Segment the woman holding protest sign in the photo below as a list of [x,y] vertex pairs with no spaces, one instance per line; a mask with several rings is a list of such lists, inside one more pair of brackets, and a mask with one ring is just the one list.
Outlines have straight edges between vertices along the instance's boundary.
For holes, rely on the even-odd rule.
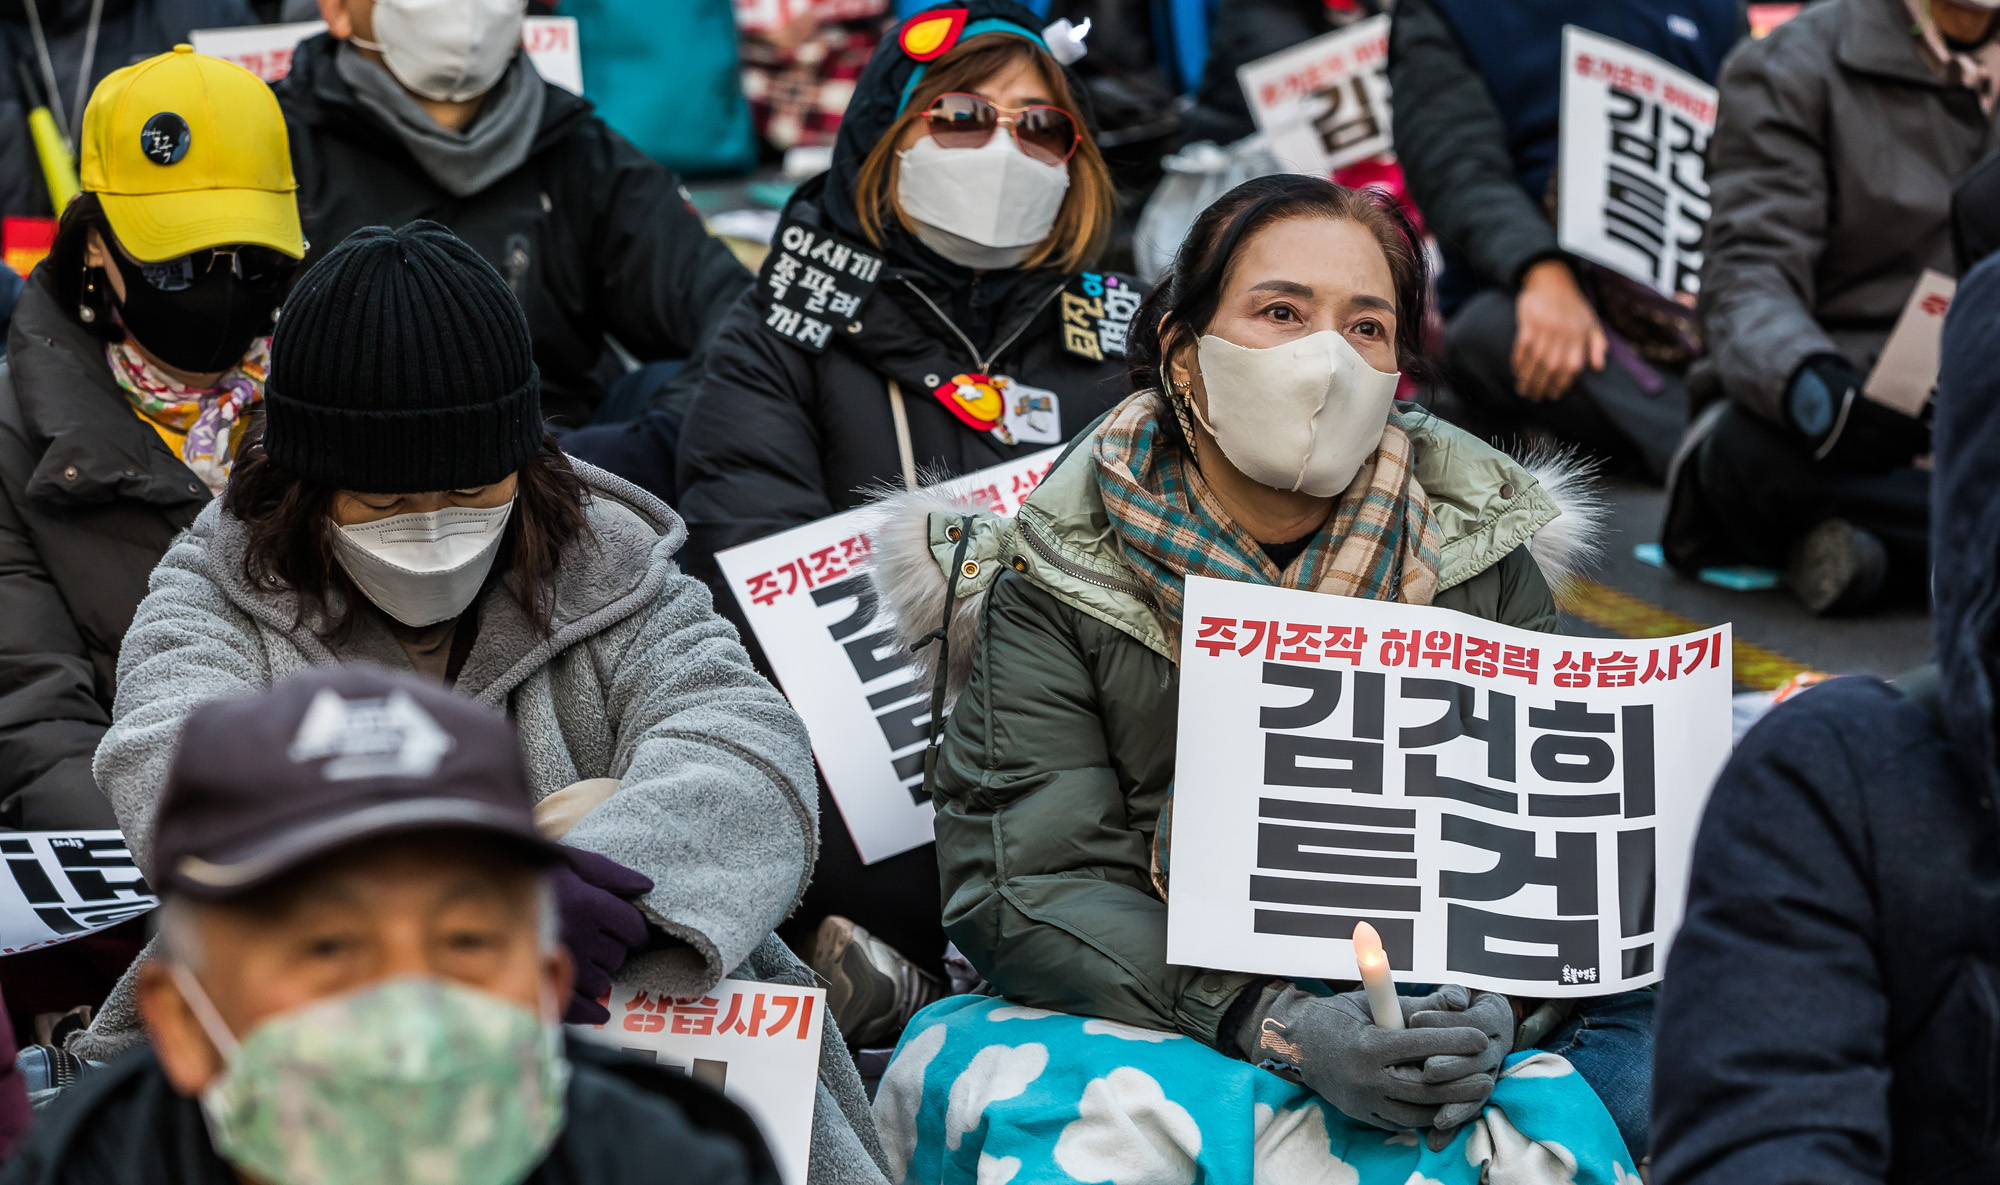
[[[920,1107],[993,1041],[1037,1041],[1048,1064],[1003,1120],[992,1113],[983,1152],[996,1157],[1052,1155],[1074,1177],[1087,1168],[1104,1126],[1135,1128],[1176,1147],[1219,1177],[1241,1178],[1253,1125],[1259,1166],[1285,1164],[1282,1179],[1319,1179],[1333,1131],[1335,1153],[1382,1181],[1420,1174],[1448,1182],[1521,1153],[1481,1126],[1501,1121],[1611,1180],[1643,1155],[1650,995],[1577,1010],[1452,987],[1400,1000],[1407,1029],[1378,1028],[1361,993],[1168,963],[1165,956],[1182,587],[1190,575],[1447,608],[1518,627],[1547,630],[1557,621],[1548,579],[1569,566],[1595,533],[1577,473],[1553,465],[1540,475],[1394,396],[1398,373],[1423,372],[1420,336],[1428,281],[1414,234],[1393,207],[1323,180],[1279,175],[1245,183],[1207,209],[1135,322],[1131,361],[1138,391],[1071,448],[1011,522],[915,502],[894,509],[877,537],[877,590],[913,648],[949,621],[944,680],[958,695],[937,754],[934,790],[947,931],[1005,1001],[950,1001],[917,1016],[885,1078],[876,1105],[889,1155],[915,1156],[919,1180],[963,1135],[934,1130],[942,1108]],[[1619,1113],[1616,1125],[1563,1062],[1531,1057],[1502,1071],[1513,1050],[1549,1049],[1567,1056]],[[1481,1120],[1472,1143],[1443,1153],[1492,1098],[1505,1121]],[[1384,1143],[1373,1127],[1424,1132]]]
[[[1064,66],[1082,51],[1074,36],[1044,42],[1040,19],[1014,0],[977,0],[916,14],[880,43],[844,115],[828,173],[802,186],[789,205],[757,285],[739,301],[710,349],[707,374],[681,439],[679,509],[688,522],[690,570],[710,580],[721,611],[745,623],[712,558],[715,552],[860,505],[875,488],[904,489],[1000,464],[1060,444],[1122,397],[1124,335],[1141,293],[1130,277],[1088,271],[1114,220],[1112,183],[1095,145],[1083,86]],[[829,827],[815,884],[789,935],[820,950],[810,961],[833,983],[832,1008],[861,1044],[888,1045],[910,1013],[939,989],[944,939],[938,923],[936,866],[929,846],[865,866],[845,829]],[[821,798],[824,818],[838,818],[830,796]]]
[[[803,724],[753,666],[699,583],[679,572],[675,559],[685,534],[672,510],[629,483],[564,457],[544,432],[527,322],[506,281],[473,250],[436,223],[357,231],[302,276],[274,336],[264,441],[238,464],[223,500],[207,508],[162,559],[119,656],[119,697],[95,767],[134,854],[146,866],[165,769],[184,721],[203,702],[252,691],[302,667],[364,662],[419,672],[507,712],[520,730],[544,830],[562,829],[569,862],[551,877],[564,941],[577,961],[577,990],[564,1009],[571,1023],[604,1023],[606,998],[616,987],[681,998],[706,996],[723,977],[809,985],[814,977],[771,931],[796,905],[811,872],[817,837],[811,760]],[[294,757],[339,752],[356,778],[383,761],[434,763],[440,742],[390,699],[318,707],[294,743]],[[881,1172],[860,1081],[832,1023],[821,1052],[813,1135],[814,1181],[879,1181]],[[140,1039],[123,983],[73,1050],[100,1058]]]

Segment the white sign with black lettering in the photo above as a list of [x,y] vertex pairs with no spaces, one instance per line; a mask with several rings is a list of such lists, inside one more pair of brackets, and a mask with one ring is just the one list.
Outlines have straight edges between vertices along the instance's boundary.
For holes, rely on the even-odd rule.
[[1368,18],[1239,67],[1237,74],[1251,113],[1275,159],[1294,172],[1327,176],[1337,169],[1392,149],[1390,89],[1386,71],[1390,17],[1385,15]]
[[572,1032],[586,1040],[615,1047],[691,1076],[719,1090],[753,1116],[771,1148],[785,1185],[806,1185],[825,1006],[825,989],[726,979],[701,997],[675,998],[619,984],[603,1002],[611,1015],[606,1025],[571,1025]]
[[[251,71],[269,83],[287,77],[296,48],[300,42],[326,31],[327,26],[319,20],[287,23],[192,30],[188,41],[196,52],[230,61]],[[574,17],[529,17],[524,20],[522,44],[535,68],[544,79],[579,95],[583,90],[577,22]]]
[[1365,919],[1380,932],[1397,980],[1467,985],[1535,998],[1610,994],[1656,983],[1682,913],[1690,851],[1703,803],[1731,748],[1730,626],[1669,638],[1634,640],[1556,636],[1504,626],[1456,612],[1194,577],[1187,581],[1175,795],[1171,823],[1168,959],[1175,964],[1342,980],[1357,978],[1351,933]]
[[1558,195],[1558,238],[1562,249],[1618,272],[1669,297],[1691,296],[1698,292],[1703,232],[1711,211],[1704,161],[1717,110],[1717,92],[1713,87],[1643,51],[1572,25],[1564,28]]
[[[791,704],[806,723],[821,772],[864,863],[873,863],[932,841],[934,810],[922,787],[923,751],[929,735],[931,685],[917,680],[911,660],[880,617],[863,565],[879,514],[861,507],[718,553],[717,561]],[[1052,448],[940,484],[934,490],[1005,516],[1016,512],[1062,451]]]
[[14,954],[63,943],[140,915],[157,906],[157,899],[135,864],[123,835],[114,829],[70,832],[0,832],[0,857],[5,860],[9,876],[0,881],[0,955]]

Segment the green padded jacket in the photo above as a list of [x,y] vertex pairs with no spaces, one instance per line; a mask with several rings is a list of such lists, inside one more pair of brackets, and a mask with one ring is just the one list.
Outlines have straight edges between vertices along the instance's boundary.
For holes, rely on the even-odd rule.
[[[1013,520],[969,511],[925,490],[890,498],[876,540],[875,591],[905,642],[928,664],[936,649],[916,644],[943,621],[948,571],[958,565],[947,688],[955,700],[935,769],[936,830],[946,932],[997,992],[1021,1004],[1183,1032],[1214,1046],[1221,1017],[1243,989],[1268,977],[1173,965],[1166,961],[1166,875],[1156,839],[1174,779],[1179,675],[1163,627],[1119,552],[1099,494],[1089,448],[1095,426],[1065,453]],[[1583,468],[1559,459],[1531,469],[1418,408],[1404,406],[1419,479],[1444,535],[1436,604],[1523,628],[1553,630],[1557,613],[1550,586],[1594,548],[1599,511]],[[972,539],[959,559],[958,542],[969,517]]]

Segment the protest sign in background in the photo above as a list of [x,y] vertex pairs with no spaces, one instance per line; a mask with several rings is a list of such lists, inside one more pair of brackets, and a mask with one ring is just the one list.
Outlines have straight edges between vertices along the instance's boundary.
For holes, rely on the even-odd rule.
[[[191,30],[188,41],[196,52],[221,58],[246,68],[268,82],[279,81],[289,73],[293,53],[300,42],[326,31],[327,26],[319,21]],[[577,24],[574,17],[528,17],[524,21],[522,44],[542,78],[579,95],[583,90]]]
[[1344,166],[1391,150],[1391,108],[1386,66],[1390,17],[1375,16],[1244,65],[1237,72],[1252,115],[1273,156],[1290,171],[1325,176]]
[[1177,964],[1328,979],[1357,978],[1351,935],[1358,919],[1378,929],[1398,980],[1466,985],[1536,998],[1606,994],[1656,983],[1683,908],[1689,855],[1703,802],[1730,749],[1730,627],[1647,640],[1560,637],[1507,627],[1456,612],[1194,577],[1187,580],[1176,775],[1171,824],[1168,960]]
[[[873,863],[932,841],[934,810],[922,790],[922,756],[930,720],[930,685],[917,681],[911,661],[879,615],[868,579],[861,569],[878,515],[863,507],[718,553],[717,561],[790,702],[807,724],[818,764],[864,863]],[[1015,513],[1062,451],[1056,447],[932,487],[1005,516]]]
[[0,956],[59,944],[143,914],[157,905],[157,899],[137,868],[122,834],[114,829],[70,832],[0,832],[0,858],[4,858],[10,875],[0,881]]
[[1618,272],[1669,297],[1691,296],[1698,291],[1702,237],[1710,210],[1704,158],[1718,107],[1715,88],[1643,51],[1572,25],[1564,28],[1558,180],[1558,237],[1562,249]]
[[785,1185],[806,1185],[825,1003],[824,989],[725,979],[703,996],[677,999],[618,984],[602,1002],[611,1014],[607,1024],[570,1026],[583,1039],[615,1047],[690,1075],[723,1092],[755,1118],[771,1148]]

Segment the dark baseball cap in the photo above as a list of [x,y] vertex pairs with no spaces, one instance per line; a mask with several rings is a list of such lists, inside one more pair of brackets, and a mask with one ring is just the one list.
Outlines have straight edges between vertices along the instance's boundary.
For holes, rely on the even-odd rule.
[[168,891],[218,899],[251,890],[318,856],[364,839],[409,832],[449,830],[489,834],[517,843],[531,861],[550,862],[560,850],[534,827],[532,792],[514,727],[501,713],[416,676],[365,664],[297,673],[256,694],[213,702],[196,709],[184,726],[157,814],[153,843],[154,881]]

